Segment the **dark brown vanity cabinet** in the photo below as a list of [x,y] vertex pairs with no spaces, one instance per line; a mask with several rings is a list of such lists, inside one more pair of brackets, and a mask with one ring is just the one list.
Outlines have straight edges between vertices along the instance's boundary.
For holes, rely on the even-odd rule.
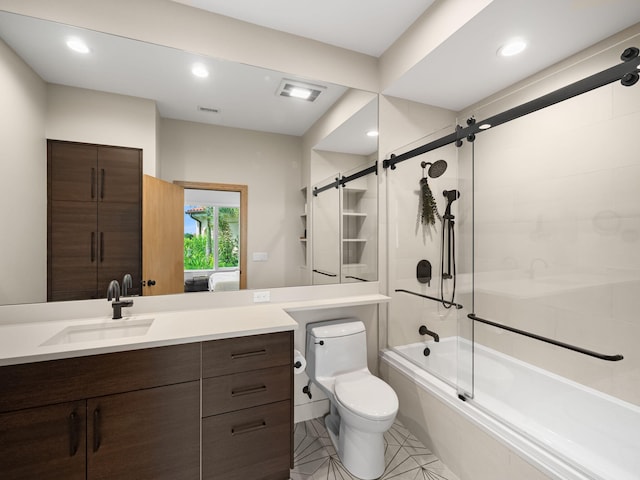
[[0,478],[7,480],[48,479],[52,480],[99,479],[197,480],[200,475],[200,344],[189,344],[12,366],[0,367]]
[[289,470],[292,465],[292,436],[293,426],[292,389],[293,381],[292,372],[293,332],[283,332],[249,337],[219,340],[203,343],[202,424],[202,480],[282,480],[289,479]]
[[129,148],[48,140],[48,301],[91,299],[105,297],[109,282],[114,279],[120,282],[126,273],[132,274],[133,288],[130,293],[138,296],[141,292],[142,235],[141,230],[142,150]]
[[287,480],[293,460],[293,409],[292,402],[293,372],[293,332],[280,332],[253,336],[0,367],[0,479],[5,480],[196,480],[201,479],[240,480]]
[[3,479],[19,480],[26,479],[53,480],[63,479],[74,480],[84,480],[86,475],[85,436],[86,415],[85,402],[74,402],[33,408],[0,414],[0,470]]

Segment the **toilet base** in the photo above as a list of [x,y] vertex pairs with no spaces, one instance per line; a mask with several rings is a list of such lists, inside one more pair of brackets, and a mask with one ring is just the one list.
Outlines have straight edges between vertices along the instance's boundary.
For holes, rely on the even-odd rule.
[[[355,430],[342,422],[337,414],[330,414],[325,417],[325,424],[331,440],[344,467],[353,475],[363,480],[374,480],[379,478],[383,475],[385,466],[384,457],[384,438],[383,433],[372,433]],[[339,433],[335,432],[339,429]]]

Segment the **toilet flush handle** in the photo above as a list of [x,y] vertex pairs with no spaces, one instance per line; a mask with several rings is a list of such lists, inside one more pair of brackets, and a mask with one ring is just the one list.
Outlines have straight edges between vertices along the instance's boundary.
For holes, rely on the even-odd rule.
[[322,340],[314,342],[315,344],[324,345],[324,341]]

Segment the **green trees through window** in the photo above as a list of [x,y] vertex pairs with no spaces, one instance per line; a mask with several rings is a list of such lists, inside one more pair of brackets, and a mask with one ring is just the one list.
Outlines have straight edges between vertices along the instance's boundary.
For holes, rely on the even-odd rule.
[[217,270],[223,268],[234,268],[239,266],[239,208],[233,207],[186,205],[185,209],[184,270]]

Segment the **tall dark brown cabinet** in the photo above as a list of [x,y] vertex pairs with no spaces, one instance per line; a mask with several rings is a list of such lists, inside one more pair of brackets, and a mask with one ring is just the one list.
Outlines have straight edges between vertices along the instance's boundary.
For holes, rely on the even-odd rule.
[[141,292],[141,264],[142,260],[141,229],[142,150],[131,148],[48,140],[48,301],[74,300],[104,298],[111,279],[120,281],[127,272],[133,276],[133,288],[130,293],[138,296]]

